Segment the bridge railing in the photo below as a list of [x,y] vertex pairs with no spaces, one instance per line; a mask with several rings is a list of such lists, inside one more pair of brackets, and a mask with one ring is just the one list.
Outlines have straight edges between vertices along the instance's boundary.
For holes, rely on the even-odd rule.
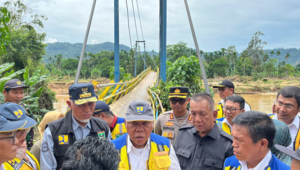
[[112,80],[109,84],[95,84],[94,82],[94,87],[98,89],[100,88],[104,88],[104,89],[99,96],[98,99],[99,100],[106,102],[108,104],[110,104],[114,102],[125,95],[129,92],[140,83],[143,78],[151,71],[151,67],[149,67],[134,78],[132,80],[124,82],[122,81],[118,82],[120,83],[116,83]]
[[[148,94],[151,101],[151,105],[154,113],[155,115],[155,119],[167,109],[163,108],[162,101],[160,99],[158,94],[153,91],[152,91],[150,86],[149,85],[146,89]],[[159,76],[159,70],[157,70],[157,79],[154,83],[154,87],[157,87],[158,86]]]

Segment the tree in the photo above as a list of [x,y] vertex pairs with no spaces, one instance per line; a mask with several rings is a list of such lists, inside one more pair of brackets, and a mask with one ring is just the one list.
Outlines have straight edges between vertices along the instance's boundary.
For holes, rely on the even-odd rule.
[[272,50],[271,53],[270,51],[271,59],[274,54],[275,56],[275,52]]
[[290,54],[288,52],[285,57],[286,61],[287,64],[288,62],[287,61],[290,56]]
[[260,37],[261,35],[265,35],[261,32],[259,31],[255,33],[248,45],[247,50],[250,57],[251,55],[252,60],[252,64],[256,67],[259,65],[261,60],[260,59],[262,55],[263,57],[263,47],[268,43],[266,42],[261,40]]
[[221,58],[216,60],[209,66],[209,68],[210,72],[217,76],[225,77],[226,75],[226,70],[229,66],[228,62],[223,58]]
[[4,6],[7,7],[7,8],[11,15],[10,20],[8,23],[10,29],[18,30],[19,29],[23,26],[26,25],[30,25],[35,28],[44,28],[43,20],[44,21],[48,20],[46,19],[48,18],[44,15],[42,15],[34,13],[34,10],[25,5],[24,0],[9,0],[5,2],[4,1]]
[[7,9],[8,8],[2,7],[0,7],[0,55],[2,54],[6,54],[6,44],[8,44],[9,43],[11,39],[10,37],[10,33],[9,29],[8,24],[10,20],[10,14]]
[[266,62],[269,58],[268,52],[267,54],[266,52],[263,57],[264,64],[265,66],[265,71],[266,69]]
[[277,77],[278,79],[279,69],[279,55],[282,53],[278,50],[276,53],[277,57],[278,55],[277,66]]
[[64,63],[63,61],[62,68],[64,70],[77,70],[78,64],[78,60],[69,58],[70,59],[67,59]]
[[193,51],[192,49],[187,47],[187,44],[181,41],[179,43],[172,45],[168,45],[167,48],[167,59],[172,62],[173,62],[179,58],[183,56],[187,56],[186,57],[193,55]]

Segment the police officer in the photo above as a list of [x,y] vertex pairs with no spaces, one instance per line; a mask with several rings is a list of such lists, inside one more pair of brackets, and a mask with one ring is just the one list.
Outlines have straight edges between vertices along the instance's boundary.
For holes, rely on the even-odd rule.
[[110,109],[109,105],[102,101],[97,101],[96,104],[95,110],[93,116],[101,119],[107,122],[107,123],[110,128],[112,139],[115,139],[121,136],[126,133],[127,133],[126,124],[125,118],[118,117],[114,115],[112,111]]
[[101,139],[105,139],[110,137],[109,127],[108,127],[106,122],[100,119],[92,117],[95,107],[97,99],[95,94],[93,85],[90,83],[79,83],[77,84],[72,84],[69,88],[70,101],[67,101],[67,103],[70,108],[65,117],[63,118],[47,124],[44,134],[42,143],[40,163],[41,163],[41,169],[46,170],[60,169],[63,162],[64,156],[69,147],[77,140],[86,138],[86,136],[98,137]]
[[214,109],[214,102],[213,98],[209,95],[205,93],[198,93],[193,96],[190,102],[193,125],[188,124],[188,125],[181,127],[176,142],[175,140],[174,148],[182,170],[194,170],[199,169],[204,170],[208,169],[221,170],[223,169],[223,164],[226,158],[233,155],[232,137],[226,133],[214,123],[217,113]]
[[[224,103],[225,105],[224,100],[229,96],[235,95],[234,93],[234,89],[235,87],[231,80],[223,80],[217,85],[212,87],[214,88],[218,88],[220,98],[222,99],[218,104],[216,108],[216,109],[218,113],[217,118],[221,118],[225,117],[225,112],[223,111]],[[251,109],[250,105],[245,102],[245,106],[244,107],[245,111],[250,111]]]
[[190,111],[187,107],[188,104],[190,100],[189,95],[189,88],[185,87],[171,87],[169,93],[169,100],[172,110],[165,112],[158,117],[155,123],[155,125],[154,132],[159,135],[166,137],[170,140],[173,145],[178,135],[179,128],[183,126],[188,124],[192,124],[190,113]]
[[[23,103],[22,102],[24,95],[24,89],[28,88],[28,86],[25,86],[22,81],[21,81],[18,79],[11,79],[5,83],[3,93],[5,97],[1,101],[0,99],[0,104],[2,104],[8,102],[12,102],[18,104],[19,104],[25,109],[26,113],[26,115],[32,118],[33,118],[33,115],[31,111],[28,106]],[[27,145],[28,151],[33,145],[34,132],[33,128],[31,128],[26,138]]]

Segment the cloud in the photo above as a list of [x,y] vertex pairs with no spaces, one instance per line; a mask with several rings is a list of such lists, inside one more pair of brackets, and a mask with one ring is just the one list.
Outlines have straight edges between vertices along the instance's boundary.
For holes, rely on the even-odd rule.
[[97,39],[92,39],[91,42],[91,44],[98,44],[99,42],[98,43]]
[[[197,0],[189,0],[188,2],[200,50],[213,51],[235,45],[239,52],[244,51],[255,32],[260,31],[266,35],[261,37],[267,44],[266,49],[281,47],[287,48],[300,47],[300,1],[298,0],[253,0],[249,1],[231,0],[205,0],[201,1]],[[82,43],[84,38],[89,17],[93,1],[71,0],[28,0],[28,5],[38,13],[46,15],[49,19],[43,23],[45,27],[42,31],[47,33],[47,38],[56,37],[62,42],[78,43]],[[129,20],[131,39],[131,44],[129,34],[127,16],[126,1],[119,0],[119,19],[120,43],[129,46],[134,44],[136,40],[140,40],[144,37],[146,44],[146,49],[149,51],[153,50],[158,51],[159,47],[159,1],[154,1],[138,0],[142,27],[141,31],[139,19],[137,14],[136,1],[134,1],[134,9],[136,16],[137,31],[135,28],[134,16],[131,1],[128,0]],[[189,47],[195,48],[188,20],[184,2],[183,0],[167,1],[167,44],[174,44],[180,41],[186,42]],[[97,1],[89,36],[89,40],[96,40],[100,43],[105,42],[114,42],[114,1],[110,0]]]
[[59,41],[57,39],[49,38],[48,39],[46,42],[47,43],[54,43]]

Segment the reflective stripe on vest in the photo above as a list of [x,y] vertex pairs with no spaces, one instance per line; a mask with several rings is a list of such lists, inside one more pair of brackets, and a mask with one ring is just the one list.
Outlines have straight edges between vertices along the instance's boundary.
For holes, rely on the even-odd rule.
[[[34,168],[28,163],[24,161],[19,159],[20,158],[14,158],[13,160],[3,163],[4,167],[5,170],[34,170]],[[37,170],[40,170],[40,166],[38,161],[37,160],[34,155],[33,155],[28,151],[26,150],[27,157],[28,155],[34,162],[37,168]]]
[[111,133],[113,139],[115,139],[121,136],[126,133],[127,133],[127,129],[126,128],[125,123],[117,123],[114,128],[112,132]]

